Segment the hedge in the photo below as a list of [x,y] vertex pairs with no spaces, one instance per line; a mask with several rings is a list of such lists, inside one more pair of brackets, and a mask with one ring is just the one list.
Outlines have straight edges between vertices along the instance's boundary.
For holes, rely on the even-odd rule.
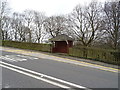
[[2,46],[15,47],[16,48],[27,49],[40,51],[49,52],[51,51],[51,45],[50,44],[46,44],[34,43],[23,42],[11,41],[2,41]]
[[[113,64],[120,65],[120,51],[111,50],[103,49],[94,48],[78,47],[74,47],[69,49],[69,54],[67,55],[78,57],[91,59],[99,61]],[[2,41],[2,45],[5,46],[18,48],[25,49],[36,50],[38,51],[51,52],[51,46],[53,45],[49,44],[45,44],[33,43],[24,42],[10,41]]]
[[100,61],[103,62],[109,63],[113,64],[120,65],[120,52],[119,51],[111,50],[103,49],[89,48],[84,47],[81,47],[77,48],[70,48],[69,51],[69,55],[72,56],[78,57],[87,58]]

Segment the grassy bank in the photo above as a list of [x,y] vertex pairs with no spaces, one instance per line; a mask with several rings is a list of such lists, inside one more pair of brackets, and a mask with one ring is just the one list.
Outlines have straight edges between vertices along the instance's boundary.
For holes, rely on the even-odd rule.
[[45,44],[33,43],[23,42],[9,41],[2,41],[2,46],[12,47],[24,49],[36,50],[39,51],[50,52],[51,50],[51,45],[49,44]]
[[107,63],[118,65],[120,65],[120,52],[115,50],[110,50],[104,49],[92,48],[80,47],[78,48],[70,48],[69,51],[69,55],[72,56],[86,58],[95,60]]
[[[95,60],[107,63],[118,65],[120,65],[120,51],[113,50],[103,49],[94,48],[78,47],[74,47],[69,49],[69,53],[68,55],[76,57],[84,58],[89,59]],[[36,50],[38,51],[51,52],[51,46],[50,44],[46,44],[30,43],[25,42],[9,41],[2,41],[2,44],[3,46],[12,47],[24,49]]]

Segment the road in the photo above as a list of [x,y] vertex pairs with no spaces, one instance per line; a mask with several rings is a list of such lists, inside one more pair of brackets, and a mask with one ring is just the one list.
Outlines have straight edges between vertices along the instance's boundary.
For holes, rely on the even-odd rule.
[[2,54],[0,57],[1,61],[0,62],[0,67],[2,67],[2,88],[64,88],[68,89],[69,88],[79,88],[83,90],[89,89],[102,88],[118,88],[118,70],[113,68],[101,66],[93,64],[89,64],[84,62],[76,62],[76,61],[58,57],[53,56],[49,55],[46,55],[42,53],[31,51],[17,49],[9,48],[4,48],[0,50],[2,50]]

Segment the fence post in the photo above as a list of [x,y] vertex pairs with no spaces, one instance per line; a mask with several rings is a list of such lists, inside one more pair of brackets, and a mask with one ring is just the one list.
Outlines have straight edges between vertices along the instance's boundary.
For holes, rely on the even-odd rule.
[[87,50],[84,46],[83,51],[83,57],[87,58]]

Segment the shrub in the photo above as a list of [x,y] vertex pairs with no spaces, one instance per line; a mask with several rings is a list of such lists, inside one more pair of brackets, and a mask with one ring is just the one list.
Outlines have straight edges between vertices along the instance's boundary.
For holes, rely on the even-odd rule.
[[[78,57],[87,58],[100,61],[113,64],[120,65],[120,51],[111,50],[103,49],[96,48],[86,47],[72,47],[74,48],[70,48],[69,51],[69,55],[72,56]],[[2,41],[2,45],[5,46],[18,48],[25,49],[36,50],[38,51],[51,52],[51,48],[52,46],[51,44],[47,44],[31,43],[25,42],[9,41]]]
[[87,58],[97,60],[104,62],[113,64],[120,65],[120,52],[119,51],[111,50],[103,49],[93,48],[81,47],[77,48],[79,47],[76,48],[75,46],[74,48],[70,48],[69,51],[69,55],[74,56],[85,58]]
[[24,49],[28,49],[41,51],[50,52],[51,46],[50,44],[46,44],[32,43],[24,42],[10,41],[2,41],[2,45],[5,46],[19,48]]

